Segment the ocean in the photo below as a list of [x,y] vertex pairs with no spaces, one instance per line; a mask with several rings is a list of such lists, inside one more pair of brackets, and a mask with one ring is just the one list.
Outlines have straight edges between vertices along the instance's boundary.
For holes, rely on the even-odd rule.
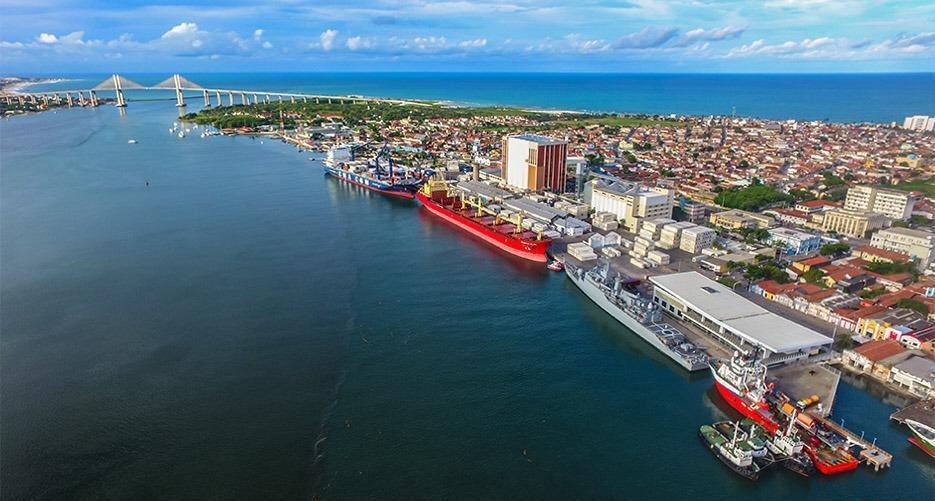
[[[732,115],[773,119],[824,120],[847,122],[901,123],[904,117],[912,115],[935,115],[935,73],[883,74],[540,74],[533,73],[495,74],[463,73],[257,73],[203,74],[194,73],[183,75],[203,87],[290,92],[305,92],[329,95],[358,95],[447,101],[463,105],[507,105],[546,109],[628,113],[704,115]],[[90,88],[110,75],[32,75],[39,77],[68,78],[72,81],[34,87],[40,89]],[[127,78],[148,87],[170,76],[163,74],[126,74]],[[161,97],[173,97],[166,92]]]
[[909,431],[887,419],[904,402],[853,379],[840,386],[834,413],[894,454],[893,469],[876,475],[865,468],[839,477],[803,479],[778,469],[753,484],[727,470],[697,441],[698,426],[735,415],[720,402],[707,375],[690,376],[593,305],[562,274],[507,257],[432,217],[414,203],[384,198],[325,177],[318,158],[276,141],[243,137],[178,138],[168,132],[178,113],[170,101],[131,102],[124,115],[112,107],[64,110],[0,120],[0,496],[4,500],[181,499],[675,499],[922,499],[935,488],[935,468],[928,457],[906,441]]

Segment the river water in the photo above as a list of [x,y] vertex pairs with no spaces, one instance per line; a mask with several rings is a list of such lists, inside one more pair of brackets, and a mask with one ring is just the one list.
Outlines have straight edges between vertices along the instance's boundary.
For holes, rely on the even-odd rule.
[[0,421],[0,479],[2,499],[338,499],[721,499],[725,496],[788,499],[812,496],[828,499],[926,499],[935,487],[935,467],[906,441],[907,430],[886,420],[894,408],[884,396],[841,384],[835,413],[895,454],[893,469],[878,475],[862,469],[836,478],[801,479],[777,469],[755,484],[733,475],[697,442],[697,427],[726,416],[707,376],[690,377],[593,306],[560,274],[508,258],[432,218],[417,206],[348,187],[322,175],[321,164],[281,142],[240,137],[178,138],[168,133],[177,111],[167,102],[135,103],[122,116],[113,107],[67,110],[0,120]]

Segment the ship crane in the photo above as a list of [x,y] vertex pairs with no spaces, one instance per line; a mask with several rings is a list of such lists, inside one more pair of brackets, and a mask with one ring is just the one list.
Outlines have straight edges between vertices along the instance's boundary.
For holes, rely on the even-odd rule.
[[[471,196],[467,196],[462,192],[460,196],[462,207],[468,206],[477,209],[476,216],[481,217],[486,214],[494,216],[496,219],[495,224],[500,225],[503,221],[514,224],[514,233],[521,233],[523,230],[522,224],[524,219],[524,211],[521,210],[514,215],[504,215],[485,206],[479,197]],[[542,232],[537,230],[537,240],[542,240]]]
[[[374,159],[374,172],[377,178],[382,178],[383,174],[388,175],[391,179],[394,177],[393,164],[388,145],[386,141]],[[380,162],[381,158],[385,159],[387,165],[387,169],[385,172]]]

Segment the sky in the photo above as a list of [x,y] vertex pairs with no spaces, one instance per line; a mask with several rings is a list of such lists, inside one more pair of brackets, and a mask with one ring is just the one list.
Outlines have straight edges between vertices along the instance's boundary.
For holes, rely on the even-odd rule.
[[6,75],[108,72],[373,71],[590,72],[626,73],[631,72],[935,72],[935,1],[787,0],[744,1],[734,0],[474,0],[354,0],[329,2],[296,0],[205,0],[200,2],[123,0],[108,2],[81,0],[0,0],[0,73]]

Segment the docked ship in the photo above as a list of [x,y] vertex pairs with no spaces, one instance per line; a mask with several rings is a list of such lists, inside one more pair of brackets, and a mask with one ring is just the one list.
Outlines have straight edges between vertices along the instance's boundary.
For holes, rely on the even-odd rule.
[[758,457],[762,458],[767,452],[763,446],[758,447],[756,443],[748,437],[746,433],[740,430],[740,423],[723,422],[712,425],[705,425],[700,427],[699,434],[704,442],[720,461],[736,473],[750,480],[757,480],[763,468],[761,461],[757,461]]
[[639,281],[611,271],[609,262],[605,262],[588,271],[569,263],[565,263],[565,272],[575,285],[595,303],[638,336],[684,368],[690,371],[701,370],[708,366],[708,357],[706,353],[687,340],[679,330],[669,324],[662,322],[662,311],[651,299],[638,289]]
[[522,227],[523,213],[503,215],[485,205],[479,197],[452,193],[449,184],[442,180],[430,179],[415,194],[416,198],[433,214],[463,230],[508,253],[530,260],[544,263],[548,261],[546,253],[552,240],[540,233],[526,230]]
[[[794,424],[806,438],[802,446],[818,471],[828,476],[856,469],[860,463],[849,450],[849,445],[846,440],[806,412],[800,412],[790,403],[788,398],[765,383],[766,367],[753,355],[735,352],[729,362],[714,360],[710,366],[718,392],[732,407],[748,418],[758,423],[774,436],[780,433],[783,426]],[[804,464],[799,455],[798,460]]]
[[935,458],[935,429],[921,422],[906,418],[905,423],[910,429],[915,436],[908,440],[931,456]]
[[371,163],[356,161],[353,154],[355,147],[349,146],[337,146],[328,151],[328,155],[324,163],[326,173],[341,180],[360,187],[386,195],[408,199],[414,199],[416,192],[424,181],[419,171],[394,166],[390,156],[388,146],[385,144]]

